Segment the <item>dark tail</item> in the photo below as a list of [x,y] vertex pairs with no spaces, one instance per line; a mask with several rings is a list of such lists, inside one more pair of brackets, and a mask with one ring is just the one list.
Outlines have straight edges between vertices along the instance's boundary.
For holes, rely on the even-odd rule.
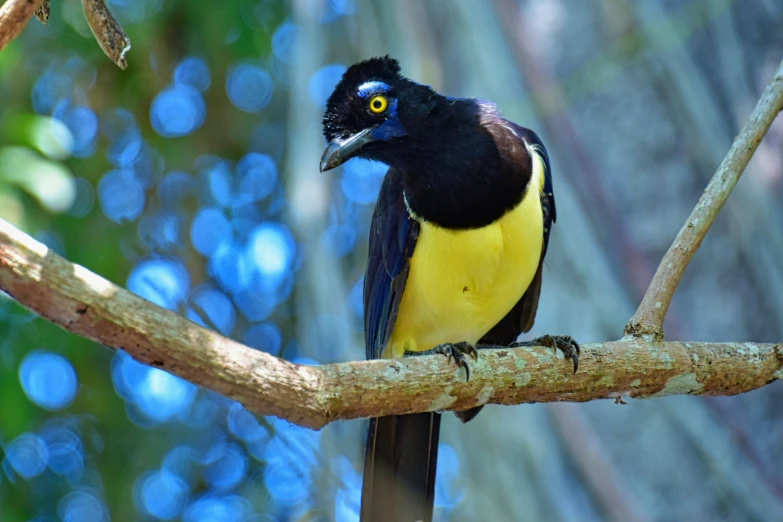
[[412,522],[416,521],[431,522],[433,510],[437,456],[441,415],[436,413],[422,413],[410,415],[371,418],[366,451],[361,504],[361,522]]

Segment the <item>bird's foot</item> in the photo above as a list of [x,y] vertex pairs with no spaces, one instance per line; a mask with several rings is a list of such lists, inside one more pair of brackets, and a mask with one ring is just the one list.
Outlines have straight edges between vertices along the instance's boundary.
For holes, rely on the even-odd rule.
[[543,346],[562,351],[565,357],[573,360],[574,373],[576,373],[578,366],[578,359],[580,352],[580,346],[575,339],[570,336],[559,336],[545,335],[529,341],[511,343],[511,347],[520,347]]
[[446,343],[435,346],[432,350],[416,352],[405,351],[405,356],[416,356],[438,354],[444,355],[448,357],[449,361],[454,360],[457,366],[466,368],[466,380],[469,380],[469,369],[466,356],[472,357],[476,361],[478,357],[478,353],[475,346],[464,341],[455,343]]

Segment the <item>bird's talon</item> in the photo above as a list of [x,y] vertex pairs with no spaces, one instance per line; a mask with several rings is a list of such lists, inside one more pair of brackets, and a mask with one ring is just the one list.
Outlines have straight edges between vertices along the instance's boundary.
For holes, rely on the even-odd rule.
[[472,357],[477,361],[478,352],[474,346],[466,342],[459,342],[457,343],[447,343],[439,345],[432,349],[432,353],[438,353],[447,356],[449,362],[454,361],[458,366],[466,369],[466,380],[469,380],[469,376],[470,372],[467,360],[465,356],[467,355]]
[[581,348],[577,341],[570,336],[566,335],[560,336],[545,335],[529,341],[515,342],[510,347],[520,347],[541,346],[553,348],[555,351],[559,350],[563,352],[565,359],[573,359],[574,373],[576,373],[578,368],[578,360]]

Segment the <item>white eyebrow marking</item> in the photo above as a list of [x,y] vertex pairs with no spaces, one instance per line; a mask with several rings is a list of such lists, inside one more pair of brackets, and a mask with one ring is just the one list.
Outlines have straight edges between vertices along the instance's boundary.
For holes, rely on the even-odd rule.
[[363,98],[369,95],[378,93],[379,92],[387,92],[390,88],[390,86],[382,82],[378,81],[369,81],[360,85],[358,89],[358,96]]

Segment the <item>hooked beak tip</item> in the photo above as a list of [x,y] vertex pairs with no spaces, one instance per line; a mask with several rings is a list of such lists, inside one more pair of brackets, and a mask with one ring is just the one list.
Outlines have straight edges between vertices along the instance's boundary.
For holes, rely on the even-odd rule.
[[372,136],[373,126],[357,133],[345,139],[336,138],[330,141],[323,153],[320,164],[320,170],[322,173],[332,169],[342,164],[359,153],[364,146],[376,139]]
[[338,166],[342,163],[340,151],[340,143],[335,140],[332,140],[324,151],[320,163],[320,172],[322,173],[332,169]]

